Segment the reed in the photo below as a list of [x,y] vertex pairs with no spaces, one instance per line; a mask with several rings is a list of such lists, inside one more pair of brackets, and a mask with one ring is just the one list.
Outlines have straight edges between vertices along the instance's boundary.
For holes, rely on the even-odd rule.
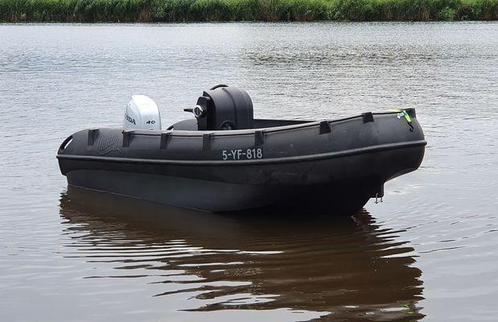
[[198,21],[306,21],[325,20],[348,21],[409,21],[498,20],[498,0],[0,0],[0,21],[5,22],[175,22]]

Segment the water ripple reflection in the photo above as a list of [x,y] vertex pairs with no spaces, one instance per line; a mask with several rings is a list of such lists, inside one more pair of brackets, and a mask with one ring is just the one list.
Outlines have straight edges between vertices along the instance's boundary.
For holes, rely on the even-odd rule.
[[[133,298],[135,288],[143,288],[149,296],[165,302],[172,296],[183,298],[187,306],[176,308],[184,312],[210,312],[224,310],[273,310],[286,309],[292,316],[284,319],[342,318],[364,320],[377,320],[418,319],[423,317],[418,302],[422,297],[421,271],[416,267],[412,247],[398,238],[399,231],[377,225],[374,219],[366,212],[351,218],[329,218],[315,214],[309,218],[279,214],[231,215],[217,215],[165,208],[157,205],[72,189],[62,194],[60,204],[64,234],[68,237],[62,252],[64,258],[81,259],[83,265],[99,265],[99,269],[86,275],[84,279],[97,279],[104,285],[115,287],[114,292]],[[138,280],[138,283],[123,282],[118,285],[110,282],[116,278],[125,281]],[[315,314],[303,316],[303,312]]]

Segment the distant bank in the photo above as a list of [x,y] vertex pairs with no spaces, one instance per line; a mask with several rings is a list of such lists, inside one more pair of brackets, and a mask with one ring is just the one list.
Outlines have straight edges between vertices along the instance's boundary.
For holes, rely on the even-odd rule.
[[166,22],[211,21],[308,21],[325,20],[348,21],[431,21],[474,20],[498,20],[498,0],[0,0],[0,21],[5,22]]

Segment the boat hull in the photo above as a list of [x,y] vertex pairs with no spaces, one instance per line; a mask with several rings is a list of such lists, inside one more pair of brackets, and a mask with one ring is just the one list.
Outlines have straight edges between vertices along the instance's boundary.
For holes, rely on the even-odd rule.
[[[324,208],[335,214],[350,214],[362,208],[369,198],[383,195],[383,186],[386,181],[418,168],[422,161],[426,144],[421,129],[416,120],[412,121],[412,130],[401,120],[383,115],[377,118],[377,124],[355,120],[331,125],[328,132],[322,133],[323,124],[319,122],[279,129],[274,134],[267,132],[262,143],[258,146],[256,130],[252,131],[253,138],[239,140],[236,151],[251,149],[256,154],[259,148],[265,150],[262,159],[233,159],[223,160],[224,151],[233,151],[233,136],[208,137],[211,141],[206,144],[206,135],[202,136],[195,141],[195,133],[183,133],[184,146],[173,146],[174,138],[167,138],[170,150],[176,148],[179,152],[173,156],[184,153],[182,160],[161,156],[164,141],[158,142],[160,134],[149,136],[148,140],[140,133],[134,133],[134,149],[129,149],[133,144],[125,141],[124,134],[115,130],[100,130],[100,137],[91,142],[91,131],[75,133],[69,146],[62,146],[58,154],[61,171],[65,174],[70,185],[93,190],[107,192],[184,208],[198,209],[215,212],[236,211],[265,207],[284,207],[305,209]],[[330,143],[334,139],[339,140],[342,133],[358,138],[358,132],[378,130],[391,123],[391,134],[402,138],[402,140],[393,140],[383,133],[377,136],[376,144],[354,140],[354,144],[338,146]],[[186,156],[185,151],[179,151],[186,146],[197,152]],[[292,135],[287,135],[288,142],[283,141],[282,131],[290,131]],[[311,150],[303,153],[303,148],[307,143]],[[326,143],[316,142],[319,138]],[[381,141],[383,134],[387,139]]]

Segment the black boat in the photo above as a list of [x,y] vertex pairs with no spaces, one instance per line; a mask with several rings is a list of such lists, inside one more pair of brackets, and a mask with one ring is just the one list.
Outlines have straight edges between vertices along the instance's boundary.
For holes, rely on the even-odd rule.
[[413,109],[379,113],[367,113],[343,119],[314,121],[254,119],[252,101],[246,92],[237,88],[218,85],[204,92],[193,109],[186,109],[194,113],[195,117],[174,124],[166,130],[161,130],[159,112],[152,100],[143,96],[134,96],[127,109],[123,128],[103,128],[82,130],[66,138],[59,148],[57,156],[62,174],[66,176],[69,185],[182,207],[218,212],[243,210],[255,208],[281,206],[305,208],[324,207],[336,214],[350,214],[362,208],[370,198],[383,196],[383,186],[386,181],[417,169],[422,162],[426,141]]

